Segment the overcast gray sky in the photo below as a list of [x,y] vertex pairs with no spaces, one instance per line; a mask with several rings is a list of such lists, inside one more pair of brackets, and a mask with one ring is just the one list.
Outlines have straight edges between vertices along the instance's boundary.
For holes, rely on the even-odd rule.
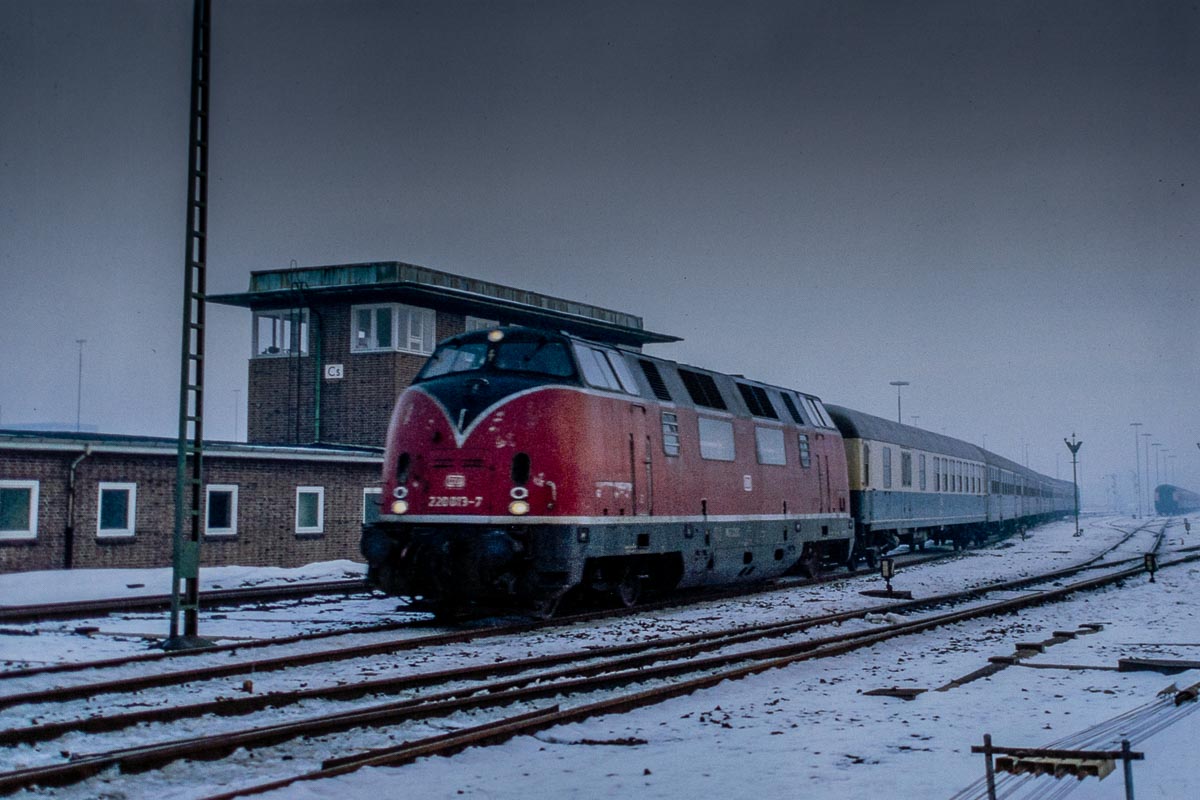
[[[1051,475],[1071,476],[1064,436],[1080,435],[1084,487],[1099,501],[1102,476],[1117,473],[1126,496],[1133,465],[1133,420],[1176,455],[1177,482],[1200,490],[1197,254],[1200,250],[1200,10],[1189,2],[602,2],[217,2],[213,18],[209,284],[213,292],[245,290],[250,270],[370,260],[401,260],[637,313],[649,328],[686,338],[655,353],[817,393],[828,401],[894,417],[894,380],[905,379],[905,420],[977,442]],[[191,2],[0,1],[0,422],[74,421],[78,338],[85,338],[82,419],[106,431],[175,435],[182,277]],[[243,309],[210,310],[207,433],[225,439],[234,433],[235,389],[244,403],[251,321]]]

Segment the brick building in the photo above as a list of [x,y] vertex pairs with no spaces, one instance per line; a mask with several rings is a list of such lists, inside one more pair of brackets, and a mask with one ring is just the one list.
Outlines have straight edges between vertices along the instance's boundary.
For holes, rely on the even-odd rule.
[[[87,567],[158,567],[170,565],[173,539],[177,441],[167,438],[89,434],[30,432],[0,432],[0,572]],[[381,456],[376,448],[298,448],[207,442],[204,461],[205,492],[202,555],[204,565],[297,566],[315,561],[356,557],[360,526],[376,512]]]
[[[360,527],[375,511],[384,436],[396,396],[409,385],[438,341],[466,330],[502,324],[520,324],[555,329],[635,348],[677,338],[645,331],[637,316],[398,262],[387,262],[252,272],[248,292],[208,297],[209,301],[248,308],[252,316],[253,354],[249,362],[247,443],[209,442],[205,444],[202,563],[208,565],[292,566],[338,558],[357,559]],[[81,567],[158,567],[171,565],[177,440],[155,437],[0,430],[0,572]]]

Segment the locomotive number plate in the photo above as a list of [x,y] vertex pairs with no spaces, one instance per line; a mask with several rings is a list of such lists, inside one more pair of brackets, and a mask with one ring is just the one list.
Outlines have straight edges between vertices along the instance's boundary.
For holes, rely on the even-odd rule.
[[481,507],[482,503],[482,497],[478,496],[474,497],[452,496],[429,496],[429,507],[443,507],[476,508]]

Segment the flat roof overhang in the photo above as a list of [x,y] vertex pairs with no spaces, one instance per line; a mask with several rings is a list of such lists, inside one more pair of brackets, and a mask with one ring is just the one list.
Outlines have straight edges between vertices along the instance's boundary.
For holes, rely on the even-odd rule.
[[[207,299],[218,304],[243,307],[256,311],[293,308],[321,303],[365,303],[401,302],[533,327],[561,330],[593,340],[636,346],[680,341],[680,337],[645,330],[636,316],[475,280],[397,262],[383,264],[355,265],[255,272],[251,275],[251,287],[260,287],[247,292],[208,295]],[[365,281],[343,282],[339,280],[365,271],[369,277]],[[405,275],[411,272],[414,280],[382,280],[378,278]],[[533,303],[509,299],[497,294],[509,294],[531,298]],[[470,288],[441,285],[451,281]]]

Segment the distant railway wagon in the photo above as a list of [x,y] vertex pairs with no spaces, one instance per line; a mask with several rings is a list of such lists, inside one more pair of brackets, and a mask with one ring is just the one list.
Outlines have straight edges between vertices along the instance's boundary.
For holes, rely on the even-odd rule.
[[1155,509],[1157,514],[1166,516],[1183,514],[1200,510],[1200,495],[1185,489],[1167,484],[1157,486],[1154,493],[1155,501]]
[[472,604],[519,605],[549,614],[567,593],[605,597],[630,605],[645,591],[759,581],[791,571],[814,573],[824,566],[853,563],[902,542],[918,547],[929,539],[965,545],[994,530],[1006,530],[1066,511],[1059,483],[964,442],[841,408],[830,411],[812,394],[678,363],[559,332],[511,326],[464,333],[442,342],[395,406],[387,436],[380,518],[363,528],[362,549],[369,565],[369,580],[386,592],[420,598],[436,610],[448,611]]

